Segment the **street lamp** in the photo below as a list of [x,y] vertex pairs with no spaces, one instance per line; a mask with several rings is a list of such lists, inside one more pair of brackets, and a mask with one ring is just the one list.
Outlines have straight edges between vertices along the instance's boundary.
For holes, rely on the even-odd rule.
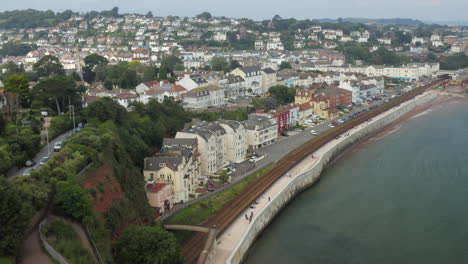
[[75,125],[76,127],[75,122],[75,110],[74,105],[71,105],[68,107],[72,109],[71,115],[72,113],[73,125],[73,134],[74,134],[76,130]]
[[48,129],[46,126],[46,135],[47,145],[47,149],[48,157],[50,157],[50,151],[49,140]]

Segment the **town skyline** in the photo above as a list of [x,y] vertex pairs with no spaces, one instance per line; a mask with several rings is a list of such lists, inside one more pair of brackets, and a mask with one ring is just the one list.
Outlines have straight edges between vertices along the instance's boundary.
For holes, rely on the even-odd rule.
[[71,3],[54,0],[48,0],[39,2],[31,0],[5,2],[0,11],[5,11],[32,8],[30,9],[61,11],[69,9],[81,12],[108,10],[110,6],[118,6],[121,13],[145,13],[150,11],[157,16],[173,15],[178,16],[194,16],[205,11],[209,12],[216,16],[223,16],[235,18],[248,18],[257,20],[270,19],[277,14],[285,18],[308,19],[321,19],[328,18],[335,19],[340,17],[347,18],[407,18],[418,19],[426,22],[449,21],[466,21],[466,17],[463,11],[468,7],[468,1],[460,0],[414,0],[408,1],[398,0],[390,2],[380,1],[355,0],[351,1],[335,0],[331,2],[305,2],[298,0],[294,0],[288,5],[288,9],[284,8],[283,3],[277,0],[267,1],[262,0],[253,2],[242,0],[230,4],[225,1],[202,0],[195,3],[188,3],[178,0],[167,3],[160,1],[141,0],[137,6],[127,1],[117,0],[106,0],[102,1],[90,0],[82,0]]

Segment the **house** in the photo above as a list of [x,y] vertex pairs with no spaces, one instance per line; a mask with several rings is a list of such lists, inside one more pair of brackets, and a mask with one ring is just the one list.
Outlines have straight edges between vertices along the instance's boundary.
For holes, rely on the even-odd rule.
[[196,139],[198,150],[200,154],[201,175],[213,175],[221,168],[229,163],[226,158],[225,149],[226,144],[224,142],[226,132],[222,126],[213,122],[200,122],[193,125],[191,128],[176,133],[176,139]]
[[230,74],[240,76],[245,80],[247,89],[253,94],[263,94],[262,79],[263,81],[262,72],[257,66],[251,66],[249,67],[239,67],[230,72],[232,73]]
[[121,105],[126,108],[128,108],[130,104],[130,103],[139,101],[138,100],[139,96],[136,94],[128,92],[123,92],[114,96],[113,99],[115,100]]
[[217,123],[227,132],[224,136],[225,140],[224,139],[225,147],[226,159],[232,163],[238,163],[242,162],[246,159],[247,153],[247,142],[246,129],[245,124],[238,121],[232,120],[219,120],[214,122]]
[[277,110],[271,111],[268,113],[272,115],[273,119],[274,117],[277,121],[277,127],[278,133],[281,133],[282,131],[290,128],[290,112],[288,108],[278,108]]
[[296,105],[299,107],[299,119],[300,121],[304,121],[305,120],[313,115],[313,108],[311,103],[309,102],[305,103]]
[[166,80],[162,81],[152,81],[146,82],[139,84],[136,88],[137,93],[140,95],[140,102],[141,102],[146,104],[151,98],[155,99],[159,102],[163,102],[164,97],[170,97],[174,99],[181,99],[183,95],[187,92],[187,89],[177,84],[173,84]]
[[188,91],[183,99],[186,108],[193,109],[200,109],[213,108],[220,107],[224,105],[224,96],[225,98],[224,90],[222,87],[215,85],[208,85],[202,87],[196,88]]
[[295,100],[295,104],[304,104],[309,102],[312,101],[314,90],[306,89],[297,89],[296,91]]
[[162,214],[168,211],[172,210],[174,203],[175,199],[174,194],[174,189],[172,184],[160,183],[146,183],[146,192],[148,201],[150,206],[158,210],[158,214]]
[[189,91],[193,89],[208,85],[208,82],[199,74],[185,74],[183,78],[177,82],[176,83],[184,87]]
[[238,96],[242,96],[246,95],[247,91],[247,89],[245,81],[241,76],[232,75],[228,75],[224,78],[219,80],[218,84],[224,88],[225,96],[231,98],[237,97]]
[[277,72],[270,68],[266,68],[262,70],[262,89],[263,93],[267,93],[269,88],[276,85],[277,81]]
[[247,142],[248,150],[251,151],[255,150],[259,148],[264,147],[273,143],[276,141],[278,136],[277,119],[272,116],[268,114],[262,113],[257,113],[253,114],[249,114],[247,122],[245,121],[246,126]]

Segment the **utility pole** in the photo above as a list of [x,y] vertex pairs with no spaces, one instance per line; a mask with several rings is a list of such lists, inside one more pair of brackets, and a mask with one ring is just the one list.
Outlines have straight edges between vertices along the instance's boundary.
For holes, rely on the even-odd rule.
[[49,140],[48,129],[46,126],[46,134],[47,146],[47,150],[48,156],[50,159],[50,151]]
[[73,125],[73,134],[74,134],[76,130],[75,119],[75,110],[73,105],[68,106],[72,109],[72,113]]

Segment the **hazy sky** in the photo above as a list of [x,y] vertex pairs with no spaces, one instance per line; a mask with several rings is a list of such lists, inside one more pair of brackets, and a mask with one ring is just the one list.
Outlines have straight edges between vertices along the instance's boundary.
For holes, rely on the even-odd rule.
[[283,17],[308,18],[320,18],[357,17],[376,18],[412,18],[426,20],[468,20],[468,0],[320,0],[197,0],[66,0],[1,0],[0,10],[6,10],[30,8],[43,10],[50,9],[57,11],[71,9],[75,11],[106,10],[118,5],[122,12],[131,12],[146,13],[149,9],[157,16],[173,15],[184,16],[192,16],[207,10],[217,16],[238,17],[246,17],[255,19],[272,18],[276,13]]

